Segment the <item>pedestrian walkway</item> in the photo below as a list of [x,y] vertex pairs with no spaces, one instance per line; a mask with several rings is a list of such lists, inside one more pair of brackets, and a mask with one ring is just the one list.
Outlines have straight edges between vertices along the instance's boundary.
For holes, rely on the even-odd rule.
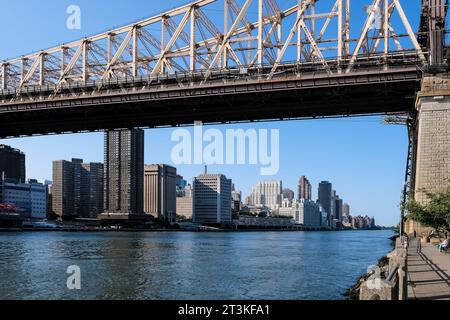
[[433,245],[426,243],[422,244],[421,250],[418,250],[418,239],[412,239],[408,251],[408,298],[412,300],[450,300],[450,255],[442,253]]

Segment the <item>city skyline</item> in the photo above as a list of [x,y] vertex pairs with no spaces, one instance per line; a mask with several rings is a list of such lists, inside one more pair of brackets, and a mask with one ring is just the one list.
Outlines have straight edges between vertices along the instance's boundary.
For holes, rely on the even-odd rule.
[[[391,204],[392,211],[390,215],[368,207],[364,201],[351,192],[351,188],[355,190],[362,188],[363,183],[369,191],[371,186],[362,181],[358,182],[360,187],[346,188],[348,181],[336,178],[352,171],[333,171],[328,168],[323,169],[311,167],[296,171],[283,174],[286,170],[283,160],[280,167],[280,175],[266,177],[255,173],[250,175],[248,171],[259,171],[258,167],[246,166],[209,166],[209,171],[216,173],[221,172],[234,181],[237,190],[242,190],[243,199],[250,195],[253,188],[257,183],[266,180],[281,180],[284,188],[295,190],[295,197],[297,197],[297,187],[300,177],[305,175],[312,185],[312,199],[317,200],[317,187],[320,181],[327,179],[333,183],[333,189],[337,189],[339,194],[344,195],[344,200],[352,205],[353,212],[364,215],[375,216],[381,225],[389,226],[398,224],[399,201]],[[26,154],[27,170],[27,175],[40,181],[51,180],[52,159],[46,164],[41,162],[36,166],[35,157],[41,158],[46,153],[36,152],[27,152],[31,147],[22,147],[29,145],[34,146],[31,140],[40,140],[40,145],[52,145],[55,140],[71,140],[75,150],[70,149],[58,150],[64,156],[58,156],[57,159],[70,159],[76,156],[83,159],[87,162],[103,162],[103,133],[90,133],[92,134],[79,134],[56,136],[36,137],[25,139],[16,139],[6,140],[2,142],[20,150]],[[145,130],[146,141],[145,146],[145,164],[151,164],[164,163],[177,167],[177,171],[191,184],[193,178],[204,172],[204,167],[200,165],[193,165],[189,166],[183,165],[177,166],[170,162],[170,129],[159,129],[155,130]],[[78,142],[80,135],[84,138],[90,135],[88,144]],[[314,122],[321,127],[320,122],[328,122],[332,120],[323,120],[319,121],[308,121],[308,123]],[[279,122],[257,124],[257,126],[275,125]],[[244,176],[249,177],[244,179],[240,178],[242,171],[247,171]],[[159,131],[163,131],[166,140],[162,140]],[[397,193],[396,199],[400,198],[400,182]],[[349,123],[353,125],[362,123],[359,120]],[[162,151],[157,153],[151,153],[152,148]],[[155,142],[162,148],[152,147]],[[224,126],[219,126],[218,130],[225,130]],[[42,172],[50,172],[50,175],[43,175]],[[399,129],[389,125],[388,129]],[[372,192],[376,195],[377,191],[375,187]],[[166,158],[161,154],[166,152]],[[399,176],[397,181],[403,180]],[[288,163],[289,168],[293,163]],[[279,143],[283,145],[283,140]],[[283,153],[283,148],[279,151]],[[336,158],[336,162],[340,159]]]
[[[104,163],[83,163],[82,159],[72,158],[72,161],[58,160],[52,162],[53,176],[53,181],[43,180],[42,185],[51,184],[51,194],[57,195],[58,201],[69,197],[73,203],[73,209],[55,210],[55,198],[48,205],[53,208],[52,213],[58,216],[69,215],[84,217],[89,214],[95,217],[102,212],[103,199],[93,201],[101,205],[94,204],[89,201],[84,204],[79,200],[93,198],[97,199],[98,187],[91,188],[90,180],[96,181],[106,179],[109,174],[107,169],[103,172]],[[282,180],[261,180],[252,188],[252,192],[240,205],[249,206],[262,205],[276,212],[281,208],[287,208],[286,201],[288,201],[288,207],[293,208],[304,200],[318,205],[325,212],[329,211],[327,218],[329,227],[333,226],[333,218],[342,221],[343,206],[349,204],[343,202],[329,181],[321,181],[318,185],[318,191],[316,200],[312,200],[312,186],[306,176],[302,175],[299,180],[298,194],[288,188],[283,188]],[[179,214],[176,205],[179,199],[187,196],[178,194],[192,188],[190,183],[177,173],[177,168],[164,164],[143,164],[143,187],[144,195],[142,212],[167,221],[175,221],[175,216],[169,217],[165,215]],[[140,132],[143,140],[143,130],[120,130],[118,131],[105,133],[105,151],[111,149],[109,152],[105,153],[105,162],[109,157],[110,152],[117,153],[117,148],[122,149],[119,145],[110,145],[108,137]],[[325,205],[320,197],[321,186],[325,184],[329,186],[329,204]],[[136,151],[129,150],[125,153],[145,153],[143,147],[135,144]],[[12,150],[21,155],[26,159],[25,153],[6,145],[2,145],[5,150]],[[205,173],[192,177],[192,187],[196,181],[207,173],[209,167],[205,166]],[[234,201],[235,186],[233,182],[229,200]],[[95,172],[86,174],[80,171],[91,171],[93,165]],[[161,188],[174,191],[172,195],[166,191],[161,192]],[[126,162],[126,167],[134,167],[136,164]],[[102,172],[101,177],[96,178],[97,172]],[[219,173],[213,173],[212,176],[224,176]],[[242,199],[242,190],[236,190]],[[185,185],[177,189],[182,180]],[[100,182],[102,199],[103,189],[102,182]],[[306,195],[303,190],[306,184]],[[30,181],[38,181],[34,179],[26,179]],[[120,196],[120,192],[112,197]],[[67,191],[66,183],[70,186]],[[64,194],[62,191],[64,182]],[[86,193],[90,190],[91,194]],[[169,209],[164,207],[168,205]]]

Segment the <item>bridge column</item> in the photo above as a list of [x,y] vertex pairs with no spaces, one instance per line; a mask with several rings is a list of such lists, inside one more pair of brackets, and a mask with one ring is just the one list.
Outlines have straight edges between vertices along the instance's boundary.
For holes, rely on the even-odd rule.
[[[426,190],[432,192],[444,190],[450,185],[449,178],[450,180],[450,75],[436,75],[434,76],[425,76],[422,85],[422,89],[418,94],[416,107],[418,112],[416,158],[413,182],[414,198],[418,201],[423,203],[427,201],[427,196],[420,190]],[[425,228],[420,227],[418,224],[411,221],[407,221],[405,228],[406,233],[411,233],[415,230],[420,233],[430,231]]]
[[7,66],[6,64],[2,64],[1,66],[2,70],[1,85],[0,89],[5,90],[6,90],[8,86],[7,85],[7,75],[8,69],[7,71]]

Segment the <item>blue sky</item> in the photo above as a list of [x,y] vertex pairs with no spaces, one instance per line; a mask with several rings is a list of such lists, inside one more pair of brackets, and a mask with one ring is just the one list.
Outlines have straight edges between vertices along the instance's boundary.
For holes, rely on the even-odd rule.
[[[296,190],[299,177],[305,174],[313,184],[313,196],[317,196],[317,185],[322,180],[329,180],[342,198],[350,204],[352,214],[366,214],[375,217],[380,225],[393,225],[398,222],[400,198],[403,183],[407,145],[406,127],[383,125],[380,117],[355,118],[243,124],[217,127],[222,130],[230,128],[280,129],[280,172],[274,177],[260,177],[260,166],[211,166],[209,172],[221,172],[232,178],[237,188],[243,191],[243,195],[247,196],[258,181],[279,179],[283,181],[283,186]],[[94,1],[82,0],[66,0],[20,1],[0,0],[0,28],[3,45],[0,49],[0,60],[11,58],[97,33],[147,17],[177,6],[189,1],[134,0],[129,2],[98,0]],[[0,141],[22,150],[27,154],[27,178],[52,179],[52,160],[69,159],[75,157],[97,162],[103,162],[103,133],[94,133],[5,140]],[[175,143],[170,140],[172,129],[146,130],[145,163],[171,163],[171,150]],[[82,15],[82,30],[70,30],[66,29],[67,7],[73,4],[80,6]],[[406,13],[411,20],[412,27],[416,31],[419,15],[419,1],[402,1]],[[372,1],[354,0],[352,9],[354,25],[363,23],[364,6]],[[189,181],[204,170],[202,166],[177,166],[179,173]],[[219,12],[211,8],[207,13],[213,17]],[[359,28],[351,32],[356,36]],[[12,12],[21,14],[8,14]]]

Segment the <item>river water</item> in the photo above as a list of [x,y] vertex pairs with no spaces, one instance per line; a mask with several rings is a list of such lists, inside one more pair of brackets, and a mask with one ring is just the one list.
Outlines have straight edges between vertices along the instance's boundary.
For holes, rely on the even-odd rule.
[[[345,231],[341,232],[248,232],[194,233],[174,232],[152,233],[139,232],[133,233],[120,232],[114,233],[65,233],[59,232],[37,233],[0,233],[0,299],[191,299],[195,300],[240,299],[290,300],[295,299],[345,299],[343,294],[367,268],[391,250],[390,236],[394,233],[390,231]],[[69,290],[67,286],[67,268],[72,265],[79,266],[81,275],[81,290]]]

